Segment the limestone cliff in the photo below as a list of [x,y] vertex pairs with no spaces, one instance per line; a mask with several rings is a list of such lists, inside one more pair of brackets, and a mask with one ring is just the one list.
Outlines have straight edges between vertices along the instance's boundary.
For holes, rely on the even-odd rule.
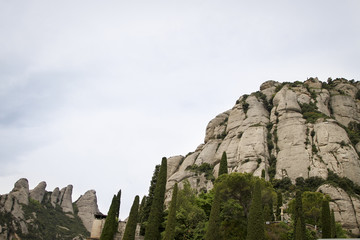
[[[30,236],[34,238],[41,239],[52,238],[52,234],[56,234],[59,238],[70,239],[77,236],[79,240],[87,236],[91,229],[94,218],[94,213],[99,212],[97,204],[96,192],[93,190],[88,191],[74,203],[72,201],[72,192],[73,186],[69,185],[59,191],[58,187],[52,192],[46,192],[46,182],[41,182],[33,189],[29,191],[29,184],[27,179],[22,178],[16,182],[12,191],[8,194],[0,195],[0,239],[13,239]],[[44,224],[47,226],[45,229]]]
[[[197,167],[205,163],[212,167],[214,176],[216,177],[222,153],[225,151],[228,157],[228,172],[247,172],[259,177],[264,169],[266,179],[281,179],[288,176],[294,183],[296,178],[301,177],[306,178],[316,176],[326,179],[330,170],[341,177],[346,177],[360,186],[360,162],[359,158],[360,144],[360,82],[350,81],[343,79],[328,80],[328,82],[321,82],[316,78],[311,78],[304,82],[282,83],[274,81],[267,81],[260,86],[260,91],[242,96],[237,100],[233,108],[218,115],[207,124],[204,143],[198,146],[195,151],[183,156],[169,157],[168,164],[167,199],[171,198],[171,188],[177,182],[181,185],[184,180],[188,180],[193,188],[199,191],[211,189],[213,185],[211,178],[204,173],[196,171]],[[355,213],[360,217],[360,209],[354,209]],[[357,222],[351,229],[360,229]],[[345,209],[338,207],[338,214]]]

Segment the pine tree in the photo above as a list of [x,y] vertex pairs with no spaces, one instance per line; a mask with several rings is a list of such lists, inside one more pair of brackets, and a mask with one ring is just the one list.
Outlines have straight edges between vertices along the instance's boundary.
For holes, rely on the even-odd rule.
[[228,174],[227,160],[227,156],[225,150],[222,155],[221,162],[220,160],[219,172],[218,176],[222,175],[223,174]]
[[329,203],[327,199],[324,199],[322,203],[322,212],[321,216],[322,230],[322,238],[331,238],[331,221],[330,212]]
[[154,170],[152,178],[150,184],[148,196],[146,196],[145,204],[142,211],[140,218],[140,222],[141,226],[140,231],[140,235],[145,235],[145,232],[146,226],[149,216],[153,200],[155,192],[155,189],[159,174],[160,170],[160,165],[156,165]]
[[134,240],[135,238],[135,233],[137,224],[139,205],[139,196],[137,195],[134,200],[133,204],[131,208],[129,216],[124,233],[122,240]]
[[[302,202],[302,192],[298,190],[296,193],[295,203],[295,207],[294,226],[294,237],[295,237],[300,240],[305,240],[306,238],[306,234],[305,236],[306,230],[305,221],[303,213]],[[300,233],[299,231],[300,229]]]
[[119,205],[120,205],[119,200],[120,200],[118,196],[116,195],[114,195],[109,209],[108,214],[105,221],[104,227],[101,234],[100,240],[113,240],[115,234],[117,230],[118,224],[118,218],[117,220]]
[[332,208],[331,213],[331,238],[336,238],[336,225],[335,220],[334,211]]
[[172,197],[170,205],[168,219],[167,218],[167,223],[165,231],[165,235],[164,240],[173,240],[175,236],[176,217],[177,204],[177,200],[178,186],[176,182],[173,189]]
[[263,240],[265,239],[264,226],[264,221],[262,209],[262,204],[261,189],[260,180],[257,180],[255,184],[254,189],[252,195],[253,195],[250,208],[248,220],[247,231],[247,235],[246,239],[249,240]]
[[205,237],[205,240],[219,240],[220,238],[220,233],[219,229],[220,225],[220,206],[221,202],[220,193],[220,189],[218,188],[216,188],[214,199],[212,204],[211,209],[209,221]]
[[162,162],[156,185],[155,190],[153,201],[150,212],[147,225],[146,226],[145,236],[144,240],[158,240],[160,237],[159,227],[160,227],[162,220],[163,209],[165,194],[166,187],[167,171],[167,159],[164,157],[162,160]]

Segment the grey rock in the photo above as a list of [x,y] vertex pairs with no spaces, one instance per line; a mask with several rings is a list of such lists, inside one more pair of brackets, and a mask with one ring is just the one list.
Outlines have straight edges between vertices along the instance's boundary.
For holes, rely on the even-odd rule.
[[46,182],[43,181],[39,183],[34,189],[30,191],[30,198],[31,198],[39,202],[40,203],[42,202],[46,191],[45,190],[47,185]]
[[50,201],[53,207],[57,206],[55,205],[60,203],[59,202],[60,192],[58,187],[56,187],[51,194]]
[[60,192],[60,206],[62,207],[63,211],[63,212],[67,212],[74,213],[72,202],[72,192],[73,186],[71,185],[66,186],[68,187],[63,188]]
[[92,227],[94,219],[95,219],[94,214],[99,212],[97,201],[96,191],[94,190],[88,190],[84,195],[80,196],[78,200],[76,201],[76,205],[78,209],[78,215],[82,221],[84,225],[89,232],[91,232]]

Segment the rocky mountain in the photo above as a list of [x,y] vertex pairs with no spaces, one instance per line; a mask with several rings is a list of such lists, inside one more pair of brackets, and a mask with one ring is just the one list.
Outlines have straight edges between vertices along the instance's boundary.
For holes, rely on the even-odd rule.
[[29,191],[29,184],[27,179],[23,178],[15,183],[13,190],[9,193],[4,195],[0,195],[0,239],[78,239],[82,239],[88,236],[94,220],[94,213],[100,212],[98,210],[96,192],[93,190],[88,191],[73,203],[72,200],[72,194],[73,186],[69,185],[61,189],[56,188],[51,192],[46,191],[46,182],[41,182],[33,189]]
[[[205,140],[196,149],[185,156],[177,156],[168,158],[167,201],[171,196],[171,189],[176,182],[181,185],[186,179],[196,191],[208,190],[213,187],[213,179],[216,178],[222,153],[227,152],[228,172],[247,172],[259,177],[264,173],[267,180],[288,178],[294,183],[297,178],[302,177],[306,179],[312,177],[327,179],[329,173],[348,179],[355,184],[360,185],[360,82],[352,80],[338,79],[322,82],[315,78],[311,78],[303,82],[281,83],[274,81],[267,81],[260,86],[260,90],[249,95],[244,95],[239,98],[233,108],[218,115],[210,121],[206,128]],[[349,194],[339,187],[326,184],[319,187],[318,191],[326,192],[333,200],[330,205],[335,211],[336,219],[342,222],[343,226],[357,234],[360,234],[360,205],[359,196],[355,194]]]

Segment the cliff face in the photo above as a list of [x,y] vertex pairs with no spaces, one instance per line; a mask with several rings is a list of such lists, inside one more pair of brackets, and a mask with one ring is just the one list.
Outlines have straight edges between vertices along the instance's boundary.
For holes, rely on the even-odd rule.
[[[240,97],[233,108],[220,114],[210,121],[206,128],[206,133],[204,143],[198,146],[196,150],[185,156],[179,156],[168,158],[167,198],[169,200],[172,186],[177,182],[181,184],[184,180],[188,180],[193,188],[198,190],[211,189],[213,184],[209,176],[196,170],[198,166],[208,163],[213,169],[212,173],[216,178],[222,153],[225,151],[228,157],[228,172],[247,172],[260,177],[264,169],[266,179],[281,179],[288,176],[294,183],[296,178],[301,177],[305,178],[317,176],[326,179],[329,171],[332,171],[341,177],[346,177],[360,186],[360,162],[359,158],[360,146],[360,82],[348,81],[344,79],[338,79],[322,83],[316,78],[311,78],[304,82],[286,83],[267,81],[260,86],[260,91]],[[359,223],[360,211],[355,209],[355,217]],[[359,224],[355,224],[350,228],[359,231]],[[338,214],[346,209],[338,209]]]
[[70,239],[77,236],[84,235],[91,231],[92,223],[94,219],[94,213],[99,212],[97,204],[96,192],[93,189],[87,192],[74,203],[72,201],[72,192],[73,186],[69,185],[61,189],[55,188],[53,192],[46,192],[46,182],[41,182],[33,190],[29,190],[28,180],[23,178],[16,182],[12,191],[8,194],[0,195],[0,239],[11,239],[25,236],[38,237],[38,239],[45,239],[53,236],[50,234],[55,234],[59,239],[63,238]]

